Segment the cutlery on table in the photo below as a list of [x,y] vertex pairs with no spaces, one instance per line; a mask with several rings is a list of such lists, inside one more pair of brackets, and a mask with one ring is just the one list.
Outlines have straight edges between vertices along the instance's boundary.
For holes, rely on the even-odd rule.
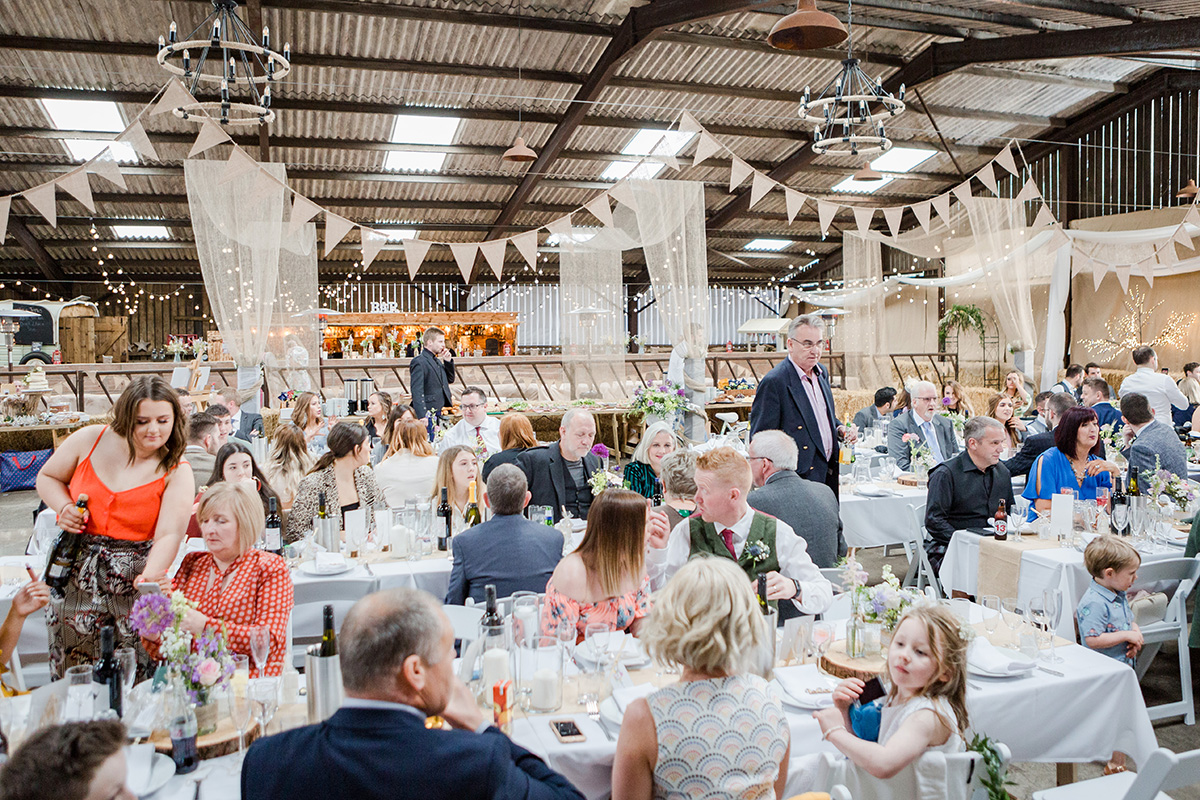
[[609,741],[614,741],[614,738],[607,728],[604,724],[598,710],[598,703],[594,700],[589,700],[586,705],[586,712],[590,719],[599,726]]
[[1057,671],[1041,665],[1037,665],[1037,669],[1041,671],[1057,677],[1065,677],[1064,673]]
[[364,561],[363,565],[365,569],[369,576],[375,577],[372,569],[369,563],[365,562]]
[[206,779],[207,775],[202,777],[197,778],[194,782],[195,786],[193,800],[200,800],[201,784]]

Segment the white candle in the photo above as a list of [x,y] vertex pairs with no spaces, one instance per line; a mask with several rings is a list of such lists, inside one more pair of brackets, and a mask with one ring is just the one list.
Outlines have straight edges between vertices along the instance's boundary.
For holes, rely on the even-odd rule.
[[396,525],[391,527],[389,535],[390,544],[394,555],[399,556],[407,556],[411,548],[412,531],[406,526],[400,525]]
[[483,656],[482,671],[482,679],[485,690],[490,698],[490,689],[497,683],[510,679],[509,653],[503,649],[496,648],[486,651]]
[[513,612],[517,625],[515,626],[519,642],[525,643],[529,641],[536,635],[537,613],[535,608],[527,606],[519,606]]
[[546,668],[536,671],[532,678],[531,705],[534,710],[541,711],[550,711],[555,710],[561,705],[561,682],[559,674],[554,670]]

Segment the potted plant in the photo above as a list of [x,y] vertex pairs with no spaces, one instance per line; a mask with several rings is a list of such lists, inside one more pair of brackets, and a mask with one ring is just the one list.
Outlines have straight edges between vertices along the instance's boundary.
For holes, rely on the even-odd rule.
[[973,304],[955,304],[949,308],[938,324],[938,331],[940,336],[945,337],[951,332],[959,331],[966,332],[975,331],[979,336],[981,348],[983,347],[985,335],[985,321],[983,312],[979,307]]

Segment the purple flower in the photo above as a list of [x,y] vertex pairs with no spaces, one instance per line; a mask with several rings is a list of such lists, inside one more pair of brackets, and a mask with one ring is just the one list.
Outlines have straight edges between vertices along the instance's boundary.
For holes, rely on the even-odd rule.
[[944,406],[948,407],[954,402],[954,398],[950,397],[943,397],[942,402]]
[[591,450],[592,454],[600,458],[610,458],[610,450],[602,443],[596,443]]
[[130,615],[131,626],[141,635],[148,637],[158,636],[173,624],[174,618],[170,608],[171,604],[170,598],[164,594],[147,594],[140,597],[135,602]]

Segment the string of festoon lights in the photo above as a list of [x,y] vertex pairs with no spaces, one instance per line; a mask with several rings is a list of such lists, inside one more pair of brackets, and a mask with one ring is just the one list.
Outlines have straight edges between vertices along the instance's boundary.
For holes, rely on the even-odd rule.
[[[132,277],[125,276],[123,268],[116,264],[113,254],[107,252],[102,256],[98,245],[93,243],[91,250],[97,261],[103,284],[108,292],[118,296],[115,302],[118,310],[123,306],[125,314],[129,316],[136,314],[143,299],[153,301],[167,301],[173,296],[179,298],[186,287],[181,283],[173,292],[163,294],[147,293],[146,288],[138,285]],[[90,234],[94,242],[99,240],[99,234],[93,222],[90,226]],[[118,281],[128,281],[128,291],[124,282],[114,282],[110,277],[110,270]],[[106,299],[104,304],[107,308],[114,302]],[[188,293],[187,299],[194,300],[194,294]],[[194,305],[195,310],[200,310],[200,305]],[[202,317],[207,321],[207,312]]]

